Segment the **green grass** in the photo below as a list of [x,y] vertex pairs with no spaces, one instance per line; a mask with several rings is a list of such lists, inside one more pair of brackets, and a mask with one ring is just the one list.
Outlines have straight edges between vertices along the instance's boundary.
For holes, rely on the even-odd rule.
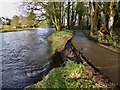
[[99,89],[104,87],[100,82],[96,81],[93,79],[89,77],[83,73],[85,71],[85,67],[83,65],[75,63],[76,62],[70,61],[69,60],[65,62],[65,66],[59,67],[60,68],[55,68],[49,72],[47,76],[45,76],[43,80],[37,83],[30,86],[26,87],[26,90],[30,90],[30,89],[32,90],[32,88],[57,88],[61,89],[62,88],[73,88],[73,89],[77,88],[81,89],[79,88],[99,88]]
[[55,52],[55,51],[59,51],[57,50],[61,48],[61,46],[64,46],[67,42],[68,40],[72,38],[73,34],[73,31],[69,30],[65,30],[63,31],[58,31],[60,32],[55,31],[53,34],[48,37],[48,40],[51,44],[51,50],[53,55]]
[[85,30],[80,29],[79,31],[81,31],[85,33],[89,38],[90,39],[96,42],[106,45],[120,48],[120,41],[119,43],[120,39],[119,37],[114,31],[113,35],[112,40],[106,41],[101,41],[99,37],[96,35],[89,36],[91,35],[89,35],[90,31],[91,30],[83,29]]
[[0,33],[9,32],[14,32],[18,31],[31,30],[35,30],[37,28],[16,28],[18,29],[14,29],[10,30],[12,29],[6,30],[4,29],[0,30]]

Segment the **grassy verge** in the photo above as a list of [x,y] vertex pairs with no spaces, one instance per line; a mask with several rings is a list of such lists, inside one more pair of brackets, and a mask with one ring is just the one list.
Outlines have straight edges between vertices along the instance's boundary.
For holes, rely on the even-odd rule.
[[57,32],[55,31],[52,35],[48,37],[48,40],[51,44],[51,48],[52,56],[57,50],[59,52],[63,50],[65,46],[65,45],[69,39],[71,39],[73,35],[73,31],[67,30],[62,31]]
[[72,61],[69,61],[69,60],[65,62],[65,66],[64,66],[57,68],[54,69],[50,71],[48,75],[44,77],[44,79],[36,84],[26,87],[25,90],[32,90],[32,88],[60,88],[58,89],[63,88],[73,88],[73,89],[77,88],[81,89],[80,88],[104,88],[104,87],[100,82],[96,81],[92,78],[91,79],[88,75],[87,77],[87,74],[83,65],[82,64],[78,64]]
[[18,28],[18,29],[6,30],[4,29],[0,30],[0,33],[9,32],[14,32],[18,31],[31,30],[35,30],[37,28]]
[[120,48],[120,41],[119,43],[120,39],[119,36],[114,33],[113,34],[113,38],[111,40],[107,41],[101,41],[99,37],[95,35],[91,36],[89,35],[90,31],[91,30],[85,30],[87,29],[82,30],[82,28],[80,31],[84,32],[88,37],[90,39],[101,44],[114,47],[115,48]]

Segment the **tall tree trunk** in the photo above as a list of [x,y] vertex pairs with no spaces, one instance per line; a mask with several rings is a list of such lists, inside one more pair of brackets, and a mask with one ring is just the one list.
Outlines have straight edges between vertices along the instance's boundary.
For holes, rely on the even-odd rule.
[[60,12],[59,15],[60,13],[59,18],[59,22],[60,30],[62,30],[62,2],[58,2],[60,3],[59,10]]
[[74,3],[76,2],[72,2],[72,12],[70,24],[70,29],[73,29],[74,27],[74,13],[75,15],[74,7]]
[[65,25],[64,24],[64,11],[65,13],[64,7],[64,3],[64,2],[60,4],[62,4],[61,9],[61,17],[62,21],[61,19],[62,27],[62,29]]
[[70,29],[70,2],[68,0],[68,4],[67,17],[67,28]]
[[108,24],[107,26],[108,22],[108,17],[107,13],[108,9],[107,10],[108,5],[108,2],[104,3],[106,4],[101,3],[101,7],[103,7],[104,11],[102,9],[101,14],[101,24],[100,29],[98,35],[99,33],[98,37],[100,41],[101,42],[105,42],[109,40],[110,39],[106,36],[108,36],[108,32],[107,28]]
[[62,22],[61,17],[61,10],[62,12],[61,7],[61,2],[58,3],[54,2],[53,3],[53,9],[55,10],[53,15],[51,15],[52,21],[55,26],[56,30],[57,31],[63,30],[62,29],[62,24],[61,20]]
[[112,34],[113,28],[114,17],[112,16],[110,16],[109,20],[109,24],[108,28],[110,33],[110,37],[112,38]]
[[110,7],[109,5],[110,13],[108,25],[109,32],[110,34],[111,39],[112,37],[113,25],[115,13],[114,7],[113,9],[114,2],[110,2]]
[[87,14],[87,16],[86,26],[88,29],[89,23],[89,19]]
[[93,35],[93,31],[92,33],[93,27],[93,6],[92,2],[89,2],[90,12],[90,18],[91,26],[91,30],[90,35]]
[[[99,13],[99,8],[96,1],[95,3],[94,1],[94,7],[91,1],[91,22],[92,20],[91,25],[91,35],[95,34],[96,35],[98,30],[98,26],[97,28],[98,25]],[[93,11],[94,9],[94,13],[92,13]]]

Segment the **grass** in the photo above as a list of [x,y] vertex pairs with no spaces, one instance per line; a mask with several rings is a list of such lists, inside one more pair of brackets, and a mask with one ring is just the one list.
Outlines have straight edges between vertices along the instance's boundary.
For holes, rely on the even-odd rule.
[[120,39],[119,36],[114,32],[113,31],[113,36],[111,40],[107,41],[101,41],[99,37],[95,35],[90,36],[90,34],[89,36],[90,30],[85,29],[83,30],[81,29],[80,31],[84,32],[89,38],[90,39],[95,41],[96,42],[109,46],[116,47],[120,48],[120,41],[119,43]]
[[73,31],[69,30],[66,30],[62,31],[58,31],[60,32],[55,31],[53,34],[48,37],[48,41],[51,43],[51,47],[52,55],[57,51],[61,51],[64,47],[68,40],[72,38],[73,34]]
[[31,30],[35,30],[37,28],[18,28],[16,29],[8,29],[10,30],[6,29],[2,29],[1,28],[0,33],[9,32],[14,32],[18,31]]
[[85,68],[82,64],[78,64],[72,61],[69,61],[69,60],[65,62],[65,66],[59,67],[60,68],[55,68],[49,72],[47,76],[45,76],[43,80],[37,83],[32,85],[25,88],[25,90],[33,90],[33,88],[45,88],[43,89],[52,88],[60,88],[58,89],[63,88],[65,89],[69,88],[73,89],[77,88],[81,89],[79,88],[89,88],[87,89],[93,88],[97,88],[99,89],[104,87],[100,82],[96,81],[92,78],[91,78],[86,75],[85,75],[84,71],[85,73]]

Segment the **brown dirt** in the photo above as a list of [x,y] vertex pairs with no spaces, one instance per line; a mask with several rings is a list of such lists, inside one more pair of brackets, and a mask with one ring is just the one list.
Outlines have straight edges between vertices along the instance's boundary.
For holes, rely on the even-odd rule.
[[56,50],[59,52],[63,51],[67,42],[72,38],[70,37],[64,37],[64,43]]

